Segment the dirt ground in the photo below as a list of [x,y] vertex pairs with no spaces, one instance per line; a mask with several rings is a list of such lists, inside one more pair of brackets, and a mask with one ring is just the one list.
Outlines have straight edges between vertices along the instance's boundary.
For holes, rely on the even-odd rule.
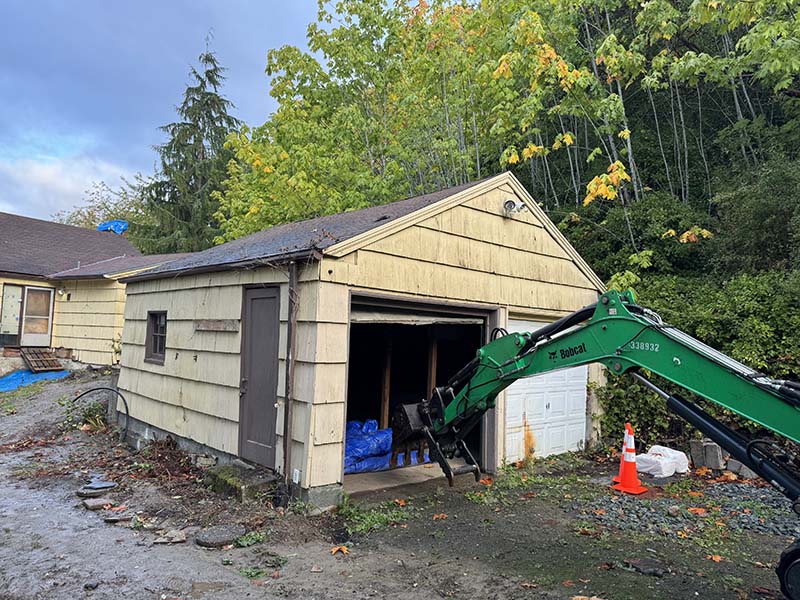
[[[165,441],[138,453],[117,443],[117,434],[81,424],[95,412],[71,401],[79,392],[108,383],[106,375],[87,373],[0,400],[0,600],[98,598],[179,599],[288,598],[462,598],[557,599],[778,598],[773,566],[789,539],[792,522],[771,533],[768,518],[778,518],[774,498],[769,505],[757,484],[725,489],[745,496],[739,511],[722,507],[717,486],[728,485],[708,475],[656,487],[642,499],[621,499],[605,486],[615,464],[571,456],[508,472],[479,486],[467,477],[451,489],[437,482],[348,502],[336,515],[308,516],[309,507],[293,503],[285,512],[271,508],[268,497],[245,505],[214,493],[203,485],[203,472]],[[241,523],[253,534],[236,546],[209,551],[193,543],[199,529],[220,523]],[[108,496],[123,512],[84,510],[75,491],[92,476],[101,474],[119,484]],[[186,533],[186,543],[154,544],[166,532]],[[108,524],[105,515],[136,514],[132,521]],[[751,529],[731,525],[745,515],[758,527]],[[348,553],[330,553],[338,545]]]

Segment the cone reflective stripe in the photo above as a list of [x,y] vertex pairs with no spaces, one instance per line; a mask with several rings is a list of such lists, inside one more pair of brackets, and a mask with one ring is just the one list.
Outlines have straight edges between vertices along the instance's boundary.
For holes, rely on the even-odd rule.
[[631,494],[640,494],[648,490],[642,486],[637,474],[635,448],[635,439],[633,429],[629,422],[625,424],[626,429],[623,455],[621,460],[619,477],[617,483],[611,487],[620,491]]

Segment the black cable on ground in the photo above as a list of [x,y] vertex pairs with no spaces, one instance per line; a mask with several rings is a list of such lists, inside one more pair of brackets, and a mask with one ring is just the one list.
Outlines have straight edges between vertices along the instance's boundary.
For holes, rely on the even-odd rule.
[[73,401],[76,402],[82,397],[94,392],[104,390],[113,392],[122,400],[125,410],[125,424],[120,438],[120,442],[126,440],[129,426],[129,409],[128,404],[124,396],[116,389],[108,387],[97,387],[88,390],[78,395]]

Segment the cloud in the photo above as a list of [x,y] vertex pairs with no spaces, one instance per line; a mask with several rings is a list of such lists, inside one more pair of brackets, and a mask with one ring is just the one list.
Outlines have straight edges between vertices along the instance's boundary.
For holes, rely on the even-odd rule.
[[70,209],[83,203],[86,192],[94,182],[103,181],[114,187],[122,177],[132,177],[133,173],[125,167],[88,156],[67,156],[57,158],[49,157],[0,159],[0,211],[24,215],[48,220],[57,212]]

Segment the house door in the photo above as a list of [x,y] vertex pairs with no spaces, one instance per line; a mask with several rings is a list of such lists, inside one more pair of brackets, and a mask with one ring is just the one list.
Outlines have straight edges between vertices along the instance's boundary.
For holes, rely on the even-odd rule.
[[240,396],[239,435],[240,457],[271,468],[275,468],[275,459],[277,415],[278,353],[280,332],[279,311],[279,288],[245,289],[243,315]]
[[48,347],[50,344],[52,325],[53,290],[48,288],[25,287],[20,345],[31,347]]
[[19,337],[23,287],[9,284],[2,285],[2,298],[0,301],[0,347],[7,346],[16,346],[19,342]]

